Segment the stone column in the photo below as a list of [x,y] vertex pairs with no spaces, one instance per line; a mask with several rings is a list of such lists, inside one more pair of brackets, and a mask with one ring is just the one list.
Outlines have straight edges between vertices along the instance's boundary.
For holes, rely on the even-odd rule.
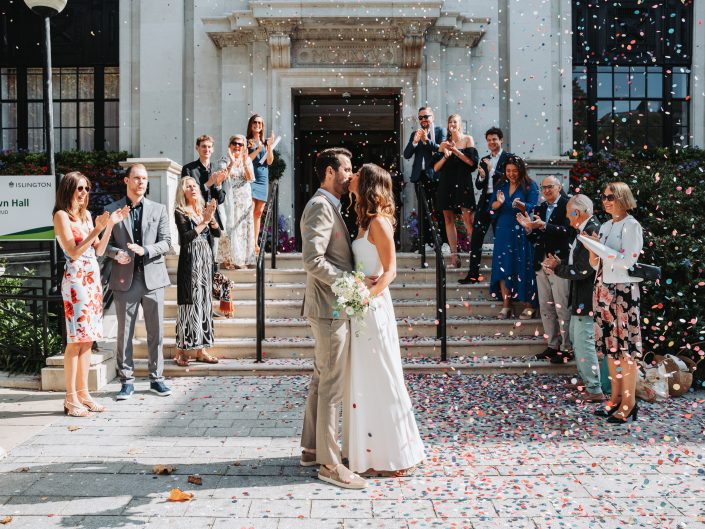
[[178,253],[178,234],[175,223],[174,216],[174,204],[177,185],[180,179],[181,171],[182,166],[170,159],[166,158],[129,158],[125,161],[120,163],[121,167],[126,168],[137,163],[144,165],[149,176],[149,185],[147,197],[151,200],[167,206],[167,213],[169,218],[173,249]]
[[702,59],[705,53],[705,26],[702,22],[705,18],[705,2],[695,2],[693,6],[693,16],[692,20],[693,28],[693,44],[690,81],[691,109],[690,115],[691,121],[690,133],[692,137],[691,144],[694,146],[705,147],[705,98],[702,97],[705,90],[705,63]]

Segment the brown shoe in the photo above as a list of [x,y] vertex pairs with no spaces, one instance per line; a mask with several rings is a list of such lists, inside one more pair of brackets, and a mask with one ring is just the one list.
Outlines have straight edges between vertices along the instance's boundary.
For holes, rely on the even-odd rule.
[[326,466],[322,465],[318,474],[318,478],[326,482],[339,487],[349,489],[364,489],[367,485],[367,481],[351,471],[342,464],[338,464],[332,469],[328,469]]
[[606,396],[602,393],[591,393],[587,392],[581,396],[581,401],[593,403],[602,402],[606,400]]
[[585,391],[585,384],[580,380],[579,380],[575,383],[566,383],[564,387],[568,390]]
[[300,466],[305,467],[310,467],[316,465],[316,455],[317,454],[305,451],[302,451],[300,461]]

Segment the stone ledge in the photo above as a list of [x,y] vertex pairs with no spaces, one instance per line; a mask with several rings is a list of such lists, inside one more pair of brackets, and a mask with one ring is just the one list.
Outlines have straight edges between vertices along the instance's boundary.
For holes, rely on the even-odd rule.
[[[14,375],[4,371],[0,371],[0,387],[12,389],[22,389],[39,390],[41,387],[41,379],[39,375]],[[2,450],[0,447],[0,460],[2,457]]]
[[[91,354],[90,366],[88,378],[89,391],[94,391],[98,390],[108,383],[115,377],[116,369],[116,361],[115,357],[116,343],[115,341],[100,342],[98,351]],[[63,355],[56,355],[47,359],[47,367],[43,368],[41,374],[41,389],[45,391],[65,391],[65,387],[63,361]]]

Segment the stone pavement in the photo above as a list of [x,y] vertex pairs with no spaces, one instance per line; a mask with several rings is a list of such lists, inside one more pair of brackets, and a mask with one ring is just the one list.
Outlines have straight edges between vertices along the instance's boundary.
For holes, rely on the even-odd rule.
[[[540,375],[410,375],[407,379],[427,449],[428,461],[415,476],[401,479],[375,479],[365,491],[346,491],[316,481],[315,470],[298,467],[298,440],[308,377],[183,378],[169,382],[175,393],[167,399],[145,392],[147,384],[141,380],[135,398],[119,404],[107,398],[118,388],[114,382],[102,396],[111,409],[88,419],[71,419],[58,415],[60,399],[35,392],[35,400],[50,400],[57,412],[52,423],[10,451],[0,462],[0,521],[12,519],[1,527],[18,528],[322,529],[509,528],[556,529],[705,528],[705,443],[702,392],[660,404],[643,404],[636,427],[611,427],[591,415],[592,408],[575,403],[560,386],[564,378]],[[34,410],[26,394],[14,400],[5,393],[0,395],[0,420],[25,417],[30,422]],[[176,487],[196,494],[189,503],[166,502],[170,490]],[[173,475],[152,475],[154,464],[171,464],[178,467]],[[203,485],[189,484],[188,476],[198,474]]]

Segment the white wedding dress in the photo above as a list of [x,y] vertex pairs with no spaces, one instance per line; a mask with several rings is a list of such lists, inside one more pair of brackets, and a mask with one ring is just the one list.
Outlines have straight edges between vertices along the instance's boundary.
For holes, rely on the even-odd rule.
[[[411,401],[404,382],[397,325],[389,289],[385,289],[382,293],[374,298],[364,319],[353,318],[351,322],[351,341],[347,381],[344,402],[343,454],[348,457],[350,469],[355,472],[363,472],[369,469],[394,471],[411,467],[421,462],[425,458],[424,448],[417,426]],[[364,236],[353,241],[353,252],[356,265],[366,275],[380,275],[383,270],[376,247],[367,238],[369,231],[365,231]]]

